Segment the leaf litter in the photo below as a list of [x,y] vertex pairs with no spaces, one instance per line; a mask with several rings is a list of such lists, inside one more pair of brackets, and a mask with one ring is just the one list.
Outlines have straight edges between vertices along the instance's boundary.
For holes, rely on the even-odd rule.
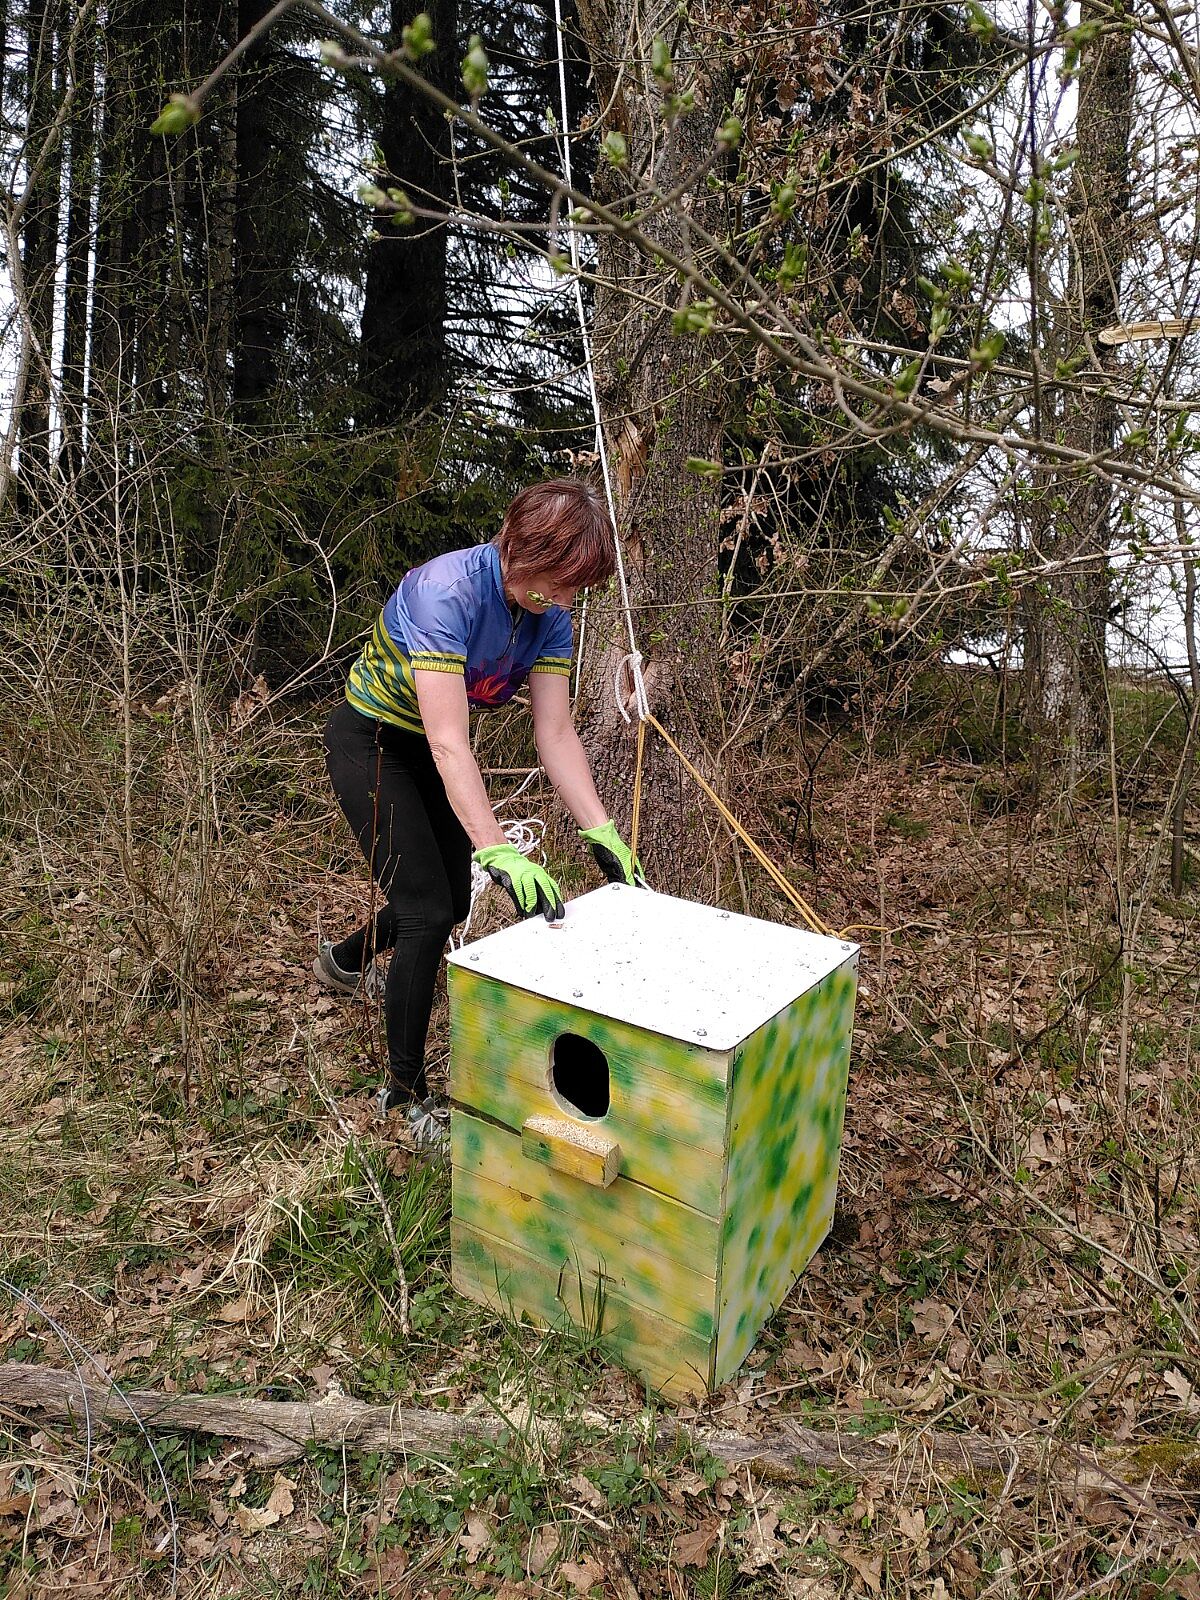
[[[464,1306],[447,1287],[444,1231],[414,1263],[414,1338],[398,1347],[369,1271],[379,1223],[353,1172],[354,1155],[294,1064],[301,1047],[395,1200],[414,1172],[400,1135],[373,1129],[366,1104],[379,1053],[378,1020],[316,994],[306,972],[318,903],[329,921],[353,921],[364,905],[361,878],[331,875],[315,827],[309,877],[297,876],[294,830],[255,839],[255,872],[277,914],[245,918],[209,988],[186,1011],[201,1056],[190,1108],[178,1096],[183,1007],[146,1005],[122,991],[103,886],[62,910],[61,949],[98,976],[86,1004],[60,988],[0,1041],[0,1158],[7,1188],[3,1246],[47,1308],[127,1385],[317,1399],[327,1389],[469,1412],[504,1400],[507,1415],[566,1425],[554,1450],[527,1422],[498,1450],[394,1468],[334,1452],[271,1475],[213,1442],[163,1438],[184,1521],[184,1592],[232,1592],[235,1574],[259,1568],[299,1596],[304,1573],[341,1574],[365,1593],[450,1594],[683,1594],[735,1572],[745,1594],[980,1596],[1007,1571],[1065,1594],[1103,1577],[1111,1595],[1197,1594],[1195,1525],[1197,1369],[1184,1318],[1195,1315],[1199,1101],[1188,1043],[1169,1023],[1196,988],[1195,909],[1149,916],[1129,1019],[1096,999],[1110,917],[1103,872],[1048,835],[1038,816],[981,823],[957,797],[978,775],[899,762],[886,770],[830,772],[819,805],[825,914],[896,930],[867,940],[835,1231],[735,1381],[691,1411],[696,1420],[760,1437],[787,1423],[912,1440],[890,1476],[813,1473],[787,1484],[716,1473],[702,1452],[656,1449],[639,1385],[592,1353]],[[0,1527],[45,1592],[104,1593],[135,1574],[142,1593],[163,1592],[160,1494],[132,1438],[106,1436],[91,1483],[79,1477],[80,1443],[68,1428],[22,1428],[9,1419],[8,1461],[0,1465]],[[934,1428],[1044,1444],[1043,1469],[994,1480],[942,1473],[921,1457],[921,1437]],[[47,1330],[22,1313],[6,1323],[8,1358],[62,1361]],[[1116,1482],[1080,1467],[1066,1485],[1056,1458],[1095,1445],[1120,1447]],[[862,844],[884,813],[931,818],[924,838]],[[1132,1039],[1126,1109],[1114,1103],[1112,1065],[1123,1025]],[[108,1065],[86,1082],[62,1064],[86,1042]],[[445,1000],[434,1017],[435,1072],[445,1067]]]

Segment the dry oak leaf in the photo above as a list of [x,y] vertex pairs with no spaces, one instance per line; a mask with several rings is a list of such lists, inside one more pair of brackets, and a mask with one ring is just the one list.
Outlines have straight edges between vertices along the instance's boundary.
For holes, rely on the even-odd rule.
[[785,1586],[783,1593],[787,1600],[838,1600],[838,1593],[830,1581],[824,1577],[791,1573],[784,1573]]
[[572,1489],[584,1503],[593,1509],[600,1509],[607,1506],[607,1502],[603,1493],[591,1480],[581,1474],[577,1474],[568,1478],[568,1487]]
[[847,1547],[839,1551],[840,1558],[851,1566],[871,1591],[877,1594],[881,1592],[882,1556],[870,1556],[851,1547]]
[[668,1498],[676,1505],[683,1505],[687,1496],[695,1496],[706,1493],[708,1486],[702,1477],[689,1469],[683,1469],[676,1472],[666,1488]]
[[235,1517],[243,1534],[251,1536],[273,1526],[293,1512],[295,1482],[277,1472],[271,1492],[265,1505],[260,1508],[248,1507],[238,1503],[235,1508]]
[[778,1511],[771,1506],[756,1514],[746,1534],[744,1553],[738,1564],[739,1571],[748,1574],[775,1563],[784,1550],[775,1536],[779,1518]]
[[954,1323],[954,1311],[949,1307],[933,1299],[923,1299],[914,1305],[912,1313],[912,1331],[923,1339],[933,1342],[939,1341]]
[[1200,1401],[1191,1382],[1178,1368],[1167,1368],[1163,1375],[1163,1381],[1180,1402],[1185,1412],[1200,1413]]
[[222,1307],[217,1314],[219,1321],[230,1324],[262,1320],[270,1312],[268,1307],[252,1308],[246,1296],[243,1295]]
[[902,1536],[921,1547],[927,1543],[928,1537],[924,1510],[920,1507],[910,1510],[900,1504],[896,1513],[897,1526]]
[[677,1537],[672,1546],[672,1558],[679,1567],[691,1566],[700,1567],[705,1566],[712,1549],[720,1534],[722,1523],[716,1518],[707,1521],[696,1528]]
[[559,1538],[557,1530],[553,1524],[548,1524],[535,1531],[530,1540],[527,1555],[527,1568],[532,1577],[540,1577],[548,1565],[559,1545]]
[[596,1560],[589,1555],[585,1555],[581,1562],[564,1561],[559,1568],[559,1572],[575,1590],[586,1591],[596,1584],[604,1581],[604,1570]]
[[458,1543],[465,1553],[467,1564],[474,1564],[492,1542],[492,1530],[486,1519],[477,1513],[472,1513],[468,1516],[465,1529],[458,1534]]
[[396,1545],[369,1556],[359,1580],[361,1587],[371,1596],[390,1595],[409,1566],[409,1558],[404,1546]]
[[44,1504],[39,1499],[34,1508],[34,1524],[40,1530],[49,1529],[65,1533],[72,1531],[77,1524],[81,1515],[79,1506],[75,1499],[61,1494],[51,1494]]

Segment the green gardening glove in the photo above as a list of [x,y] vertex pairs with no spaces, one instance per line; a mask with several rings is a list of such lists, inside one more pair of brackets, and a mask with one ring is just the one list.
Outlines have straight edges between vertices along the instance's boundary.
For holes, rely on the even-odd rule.
[[618,833],[614,822],[610,818],[601,826],[580,831],[580,837],[587,841],[599,866],[609,882],[618,882],[630,885],[645,886],[645,878],[639,861],[635,860]]
[[527,917],[541,912],[549,923],[563,920],[565,914],[560,889],[544,868],[526,857],[509,842],[486,847],[475,852],[472,859],[487,871],[493,880],[508,892],[521,916]]

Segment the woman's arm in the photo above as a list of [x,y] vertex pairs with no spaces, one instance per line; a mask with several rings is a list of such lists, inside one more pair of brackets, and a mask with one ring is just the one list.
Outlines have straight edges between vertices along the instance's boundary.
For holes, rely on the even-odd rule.
[[536,744],[542,766],[581,830],[599,827],[608,819],[608,813],[598,797],[586,755],[571,720],[568,677],[559,673],[538,672],[531,675],[529,683]]
[[454,673],[414,669],[413,676],[420,713],[433,756],[452,807],[476,850],[507,842],[492,810],[484,782],[471,749],[469,731],[469,712],[463,675]]

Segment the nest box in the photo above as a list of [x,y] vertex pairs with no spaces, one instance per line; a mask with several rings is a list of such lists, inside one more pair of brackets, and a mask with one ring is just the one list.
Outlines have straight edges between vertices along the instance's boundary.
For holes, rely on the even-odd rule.
[[623,885],[609,885],[571,902],[561,926],[530,917],[450,956],[452,1147],[452,1269],[454,1285],[466,1296],[543,1324],[575,1323],[652,1386],[671,1396],[714,1388],[738,1369],[767,1321],[828,1232],[834,1209],[856,984],[858,946]]

